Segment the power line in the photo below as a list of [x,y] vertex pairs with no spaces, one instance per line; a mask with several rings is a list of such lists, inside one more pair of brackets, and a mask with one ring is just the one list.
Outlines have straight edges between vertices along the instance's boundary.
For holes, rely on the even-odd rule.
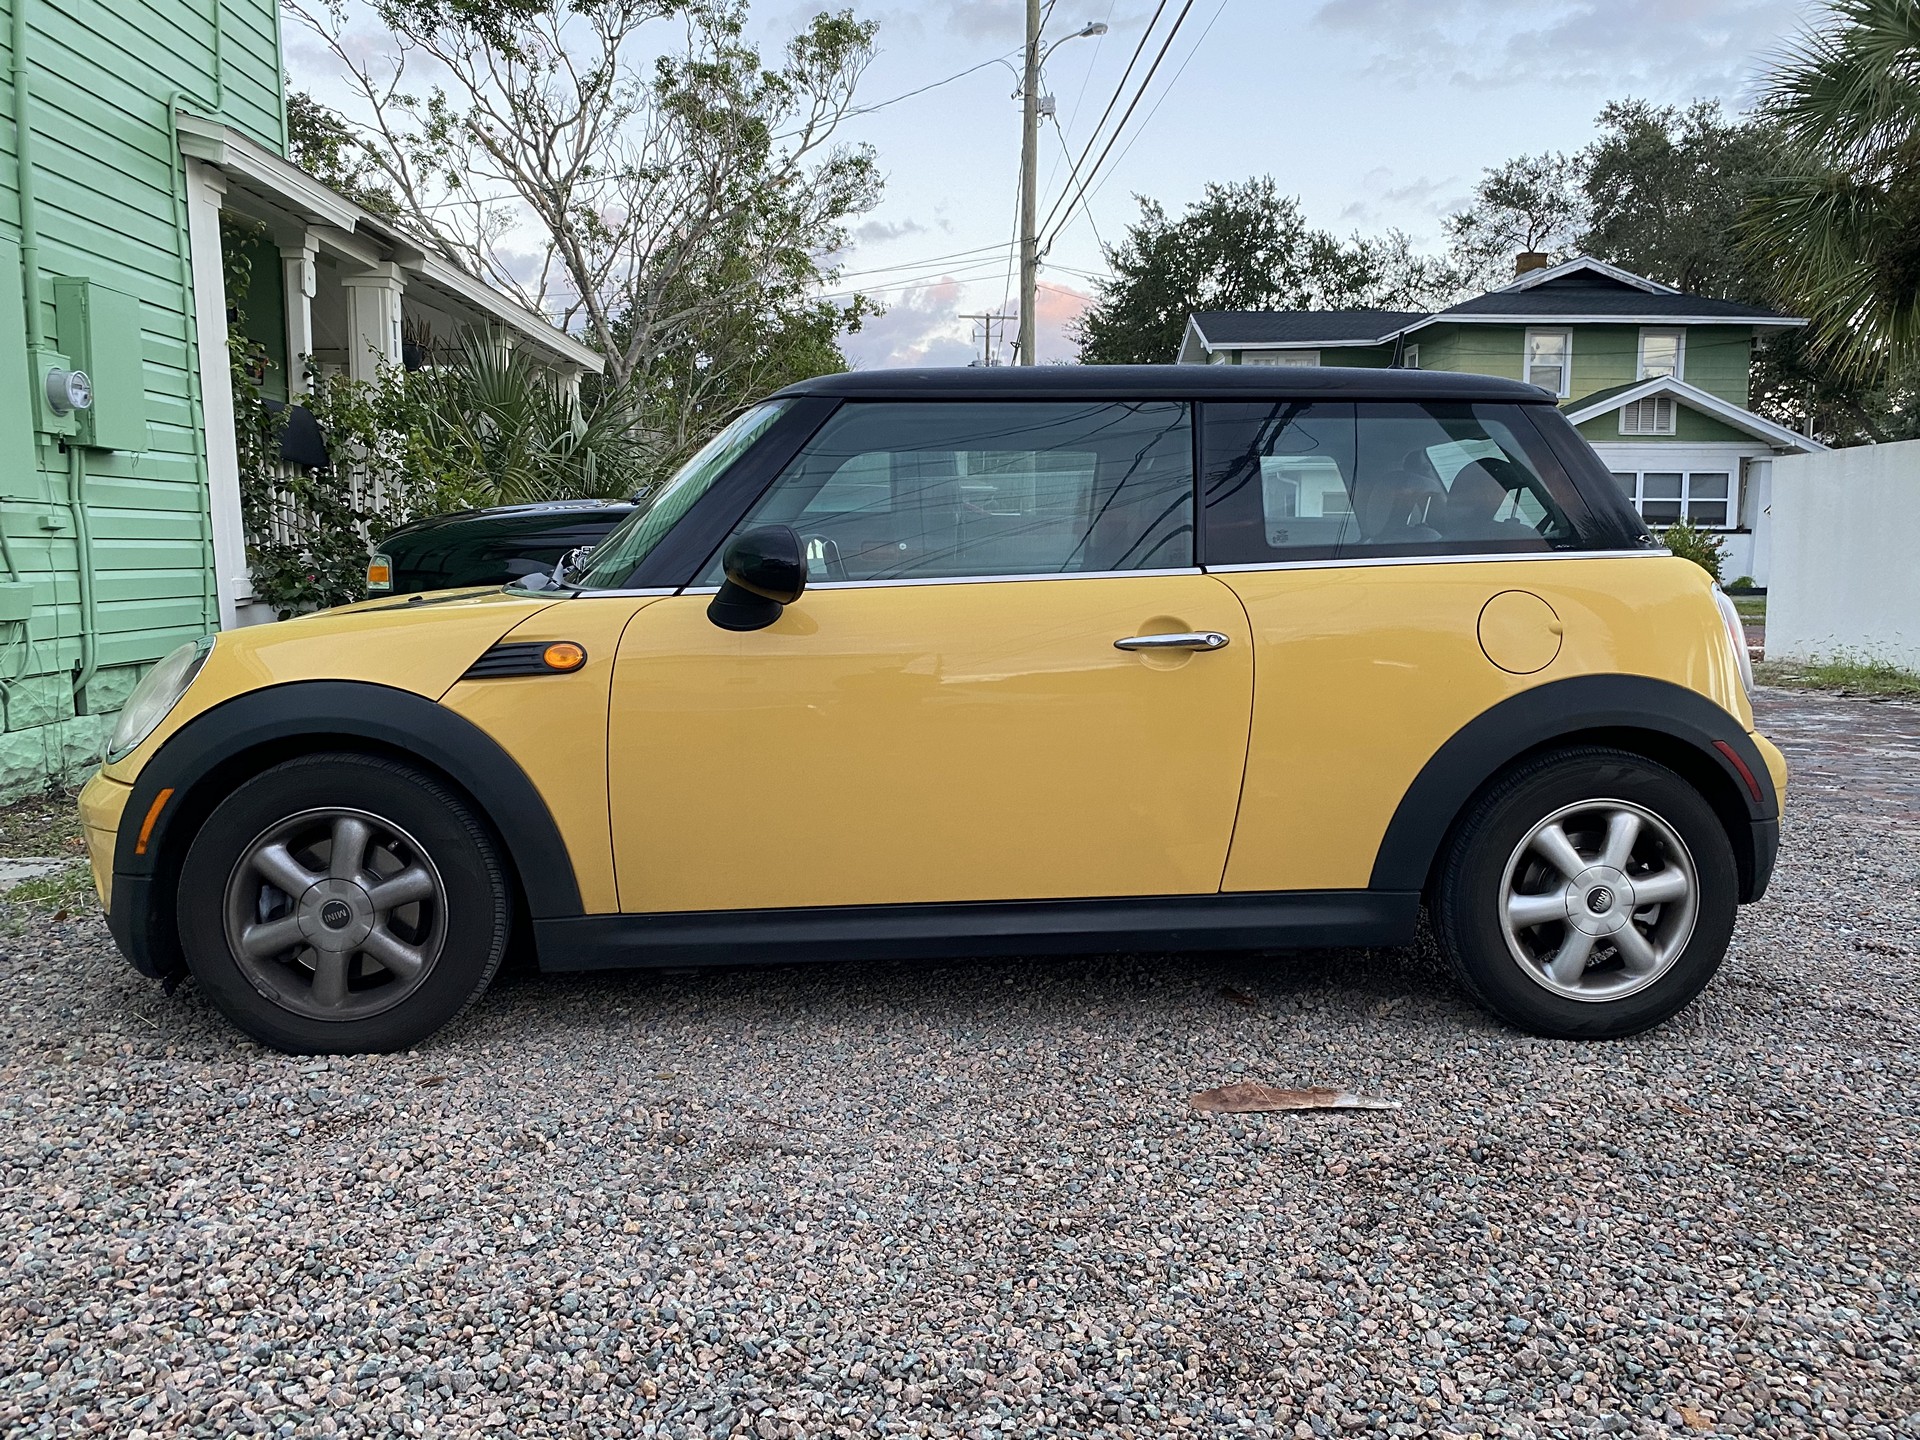
[[[1096,241],[1104,257],[1106,249],[1104,242],[1093,219],[1091,208],[1087,208],[1086,213]],[[1063,154],[1069,153],[1065,134],[1059,125],[1058,118],[1054,116],[1054,124],[1061,146]],[[1057,268],[1071,269],[1072,267],[1062,267]]]
[[[1172,77],[1154,106],[1126,146],[1116,158],[1105,176],[1094,186],[1089,199],[1096,196],[1119,167],[1138,140],[1150,126],[1159,109],[1177,86],[1185,70],[1203,45],[1226,8],[1228,0],[1222,0],[1195,44]],[[1090,203],[1087,212],[1091,219]]]
[[997,258],[984,261],[874,285],[817,293],[810,298],[817,300],[849,299],[859,294],[878,294],[917,288],[950,281],[971,282],[989,279],[1001,264]]
[[1158,70],[1196,0],[1186,0],[1156,55],[1154,60],[1100,155],[1082,181],[1079,189],[1065,204],[1065,211],[1056,210],[1062,217],[1050,232],[1046,244],[1051,244],[1084,198],[1088,188],[1111,152]]
[[[1158,4],[1101,115],[1090,133],[1085,147],[1071,168],[1062,193],[1071,190],[1083,164],[1097,142],[1102,130],[1116,105],[1167,4],[1169,0],[1158,0]],[[1057,200],[1040,229],[1051,223],[1058,204]]]
[[853,271],[839,271],[835,277],[843,279],[853,276],[881,274],[896,270],[915,269],[974,256],[983,256],[991,252],[996,258],[1001,251],[1010,248],[1010,241],[1008,245],[988,245],[967,250]]
[[[1001,56],[997,56],[949,76],[868,106],[860,106],[845,112],[837,118],[843,120],[876,112],[954,82],[993,65],[1005,63],[1010,56],[1020,52],[1013,50]],[[797,130],[775,135],[771,138],[776,141],[795,137],[804,132]]]

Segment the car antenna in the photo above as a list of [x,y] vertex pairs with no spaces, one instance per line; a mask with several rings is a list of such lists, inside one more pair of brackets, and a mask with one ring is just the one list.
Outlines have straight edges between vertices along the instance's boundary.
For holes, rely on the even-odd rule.
[[1405,333],[1404,329],[1396,335],[1393,354],[1388,368],[1404,368],[1403,362],[1405,343]]

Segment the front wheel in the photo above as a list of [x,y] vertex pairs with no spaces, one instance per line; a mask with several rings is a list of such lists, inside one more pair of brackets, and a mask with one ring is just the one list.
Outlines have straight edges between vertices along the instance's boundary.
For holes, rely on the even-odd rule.
[[1559,1038],[1602,1039],[1629,1036],[1657,1025],[1692,1002],[1715,973],[1731,941],[1739,879],[1730,843],[1710,804],[1680,775],[1641,756],[1608,748],[1557,751],[1528,762],[1497,784],[1474,806],[1452,839],[1431,898],[1440,942],[1458,979],[1483,1005],[1524,1030]]
[[296,1053],[355,1053],[401,1049],[420,1042],[458,1015],[483,993],[501,962],[509,930],[509,890],[489,836],[458,797],[432,778],[386,759],[352,754],[306,756],[277,766],[242,784],[210,814],[188,849],[179,884],[179,931],[190,971],[215,1005],[238,1027],[267,1046]]

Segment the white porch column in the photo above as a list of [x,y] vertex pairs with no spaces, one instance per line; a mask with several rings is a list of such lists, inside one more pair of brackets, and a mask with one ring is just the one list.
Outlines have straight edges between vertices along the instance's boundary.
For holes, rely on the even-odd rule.
[[221,629],[233,627],[239,602],[251,598],[252,588],[246,559],[240,497],[234,399],[232,389],[219,215],[226,182],[219,170],[189,157],[185,162],[188,233],[193,288],[195,345],[208,475],[212,552]]
[[317,290],[317,240],[309,228],[277,235],[282,267],[284,300],[287,385],[290,399],[311,390],[310,371],[313,352],[312,302]]
[[398,366],[401,361],[401,298],[406,284],[399,265],[383,262],[341,277],[348,304],[349,377],[357,381],[373,380],[382,366]]

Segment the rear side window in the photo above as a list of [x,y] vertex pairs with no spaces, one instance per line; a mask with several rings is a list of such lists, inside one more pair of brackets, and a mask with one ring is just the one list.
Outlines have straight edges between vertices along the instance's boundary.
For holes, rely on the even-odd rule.
[[[811,582],[1060,574],[1188,567],[1193,564],[1193,447],[1189,406],[1180,403],[950,402],[853,402],[840,407],[739,526],[790,524],[806,544]],[[712,584],[721,578],[717,556],[704,579]]]
[[1205,562],[1214,565],[1435,554],[1522,553],[1567,547],[1576,538],[1569,512],[1581,509],[1560,466],[1519,406],[1449,402],[1282,402],[1208,403],[1201,409],[1206,460],[1202,488]]

